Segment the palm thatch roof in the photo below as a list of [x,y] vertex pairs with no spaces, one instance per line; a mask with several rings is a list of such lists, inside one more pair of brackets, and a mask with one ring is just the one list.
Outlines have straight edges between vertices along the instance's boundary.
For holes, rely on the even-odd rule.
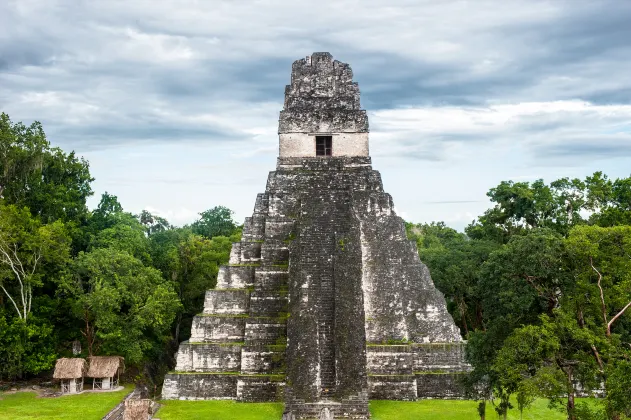
[[57,360],[54,371],[53,376],[54,379],[69,379],[82,378],[86,371],[87,365],[85,359],[79,358],[61,358]]
[[89,369],[86,376],[93,378],[104,378],[117,376],[116,375],[119,369],[124,371],[124,358],[119,356],[92,356],[88,357],[89,363]]

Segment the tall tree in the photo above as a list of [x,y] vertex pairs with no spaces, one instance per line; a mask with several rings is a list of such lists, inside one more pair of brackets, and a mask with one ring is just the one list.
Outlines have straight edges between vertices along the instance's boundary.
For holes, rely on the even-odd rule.
[[73,280],[66,285],[76,300],[76,314],[85,323],[82,332],[88,345],[89,353],[122,354],[132,364],[145,360],[149,351],[156,346],[164,346],[168,337],[169,328],[181,304],[170,282],[163,279],[159,271],[153,268],[144,266],[142,262],[126,252],[113,248],[100,248],[87,253],[81,253],[73,264]]
[[74,152],[66,154],[60,149],[51,147],[39,122],[35,122],[27,127],[21,123],[12,123],[7,114],[3,113],[0,116],[0,195],[6,203],[28,208],[34,216],[38,216],[44,224],[57,220],[80,224],[87,215],[86,199],[93,193],[90,184],[93,179],[90,175],[88,162],[75,156]]
[[21,320],[27,321],[32,308],[34,289],[42,285],[47,265],[65,264],[69,257],[69,240],[63,224],[59,221],[43,226],[38,219],[32,217],[27,208],[19,208],[13,205],[5,205],[0,202],[0,287]]
[[205,291],[215,287],[219,266],[228,262],[232,243],[239,240],[238,236],[229,237],[217,236],[210,240],[198,235],[193,234],[189,229],[175,229],[159,232],[150,236],[151,257],[156,267],[162,271],[164,277],[173,282],[183,306],[175,322],[174,331],[174,341],[179,344],[182,332],[187,339],[191,318],[202,310]]
[[200,219],[192,223],[191,226],[193,233],[203,236],[210,239],[216,236],[230,236],[237,230],[237,226],[233,219],[233,211],[223,206],[217,206],[200,213]]
[[496,242],[485,240],[472,240],[442,223],[407,225],[408,236],[416,242],[421,260],[430,268],[434,282],[439,290],[444,293],[448,303],[448,308],[462,332],[466,337],[471,329],[484,329],[480,290],[477,286],[481,279],[482,271],[482,265],[492,251],[496,250],[499,246]]

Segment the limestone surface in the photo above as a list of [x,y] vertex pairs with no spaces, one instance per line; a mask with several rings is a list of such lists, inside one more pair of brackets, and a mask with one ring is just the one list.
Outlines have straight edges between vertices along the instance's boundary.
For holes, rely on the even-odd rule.
[[360,109],[358,88],[349,65],[333,60],[329,53],[317,53],[294,63],[279,124],[279,134],[298,134],[287,141],[299,142],[297,149],[310,151],[311,156],[280,155],[275,171],[269,173],[265,192],[257,196],[252,217],[246,218],[241,242],[233,244],[229,265],[221,267],[216,289],[207,291],[203,313],[194,318],[191,339],[180,344],[175,371],[166,377],[163,389],[164,399],[233,399],[241,401],[285,401],[285,418],[369,418],[368,403],[369,398],[408,400],[423,398],[455,398],[461,395],[458,377],[469,368],[464,361],[464,343],[449,313],[443,296],[434,286],[428,268],[420,261],[414,243],[407,239],[404,221],[395,213],[392,198],[384,190],[379,172],[372,169],[370,157],[362,153],[315,156],[314,136],[324,133],[331,136],[335,152],[336,140],[349,133],[363,136],[367,141],[368,123],[365,111]]

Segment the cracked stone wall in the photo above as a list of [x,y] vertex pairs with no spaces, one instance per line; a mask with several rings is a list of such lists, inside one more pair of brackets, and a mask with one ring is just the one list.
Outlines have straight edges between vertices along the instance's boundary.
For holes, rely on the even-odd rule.
[[[246,218],[241,242],[233,244],[229,264],[220,268],[216,289],[207,292],[203,312],[194,318],[191,339],[180,344],[175,371],[166,376],[162,398],[183,399],[232,399],[240,401],[285,401],[286,418],[318,418],[325,412],[336,418],[369,418],[368,398],[408,400],[423,398],[456,398],[462,395],[459,379],[469,368],[464,361],[464,343],[446,307],[444,296],[435,288],[427,267],[420,261],[414,244],[406,238],[404,221],[395,213],[392,198],[384,192],[379,172],[372,169],[368,149],[368,120],[359,103],[359,90],[348,65],[332,59],[329,53],[317,53],[294,63],[279,124],[281,151],[275,171],[269,173],[265,192],[257,196],[252,217]],[[346,137],[348,155],[316,158],[312,134],[328,132]],[[333,149],[339,148],[333,135]]]

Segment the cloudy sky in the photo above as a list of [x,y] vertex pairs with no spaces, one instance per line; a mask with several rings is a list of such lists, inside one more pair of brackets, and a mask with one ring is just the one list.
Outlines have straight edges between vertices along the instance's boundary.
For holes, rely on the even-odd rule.
[[631,175],[631,0],[470,0],[321,0],[315,1],[177,0],[4,0],[0,2],[0,108],[15,121],[41,121],[53,146],[75,151],[90,161],[96,195],[89,203],[93,208],[104,190],[117,195],[127,211],[148,209],[179,225],[194,220],[198,212],[220,204],[234,209],[239,222],[252,211],[256,193],[264,191],[267,175],[275,167],[277,151],[277,123],[292,62],[315,51],[330,51],[336,59],[350,64],[361,89],[363,107],[369,111],[372,159],[403,218],[417,222],[440,220],[461,229],[490,205],[484,193],[501,181],[583,177],[600,169],[614,178]]

